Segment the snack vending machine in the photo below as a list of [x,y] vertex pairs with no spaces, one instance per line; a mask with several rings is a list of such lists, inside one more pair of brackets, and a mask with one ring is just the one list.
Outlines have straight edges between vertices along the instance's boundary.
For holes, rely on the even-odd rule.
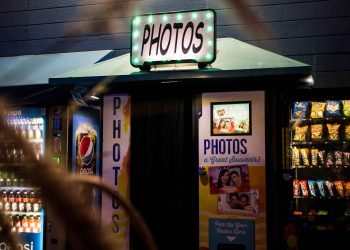
[[[0,207],[12,225],[12,231],[17,234],[18,242],[16,249],[24,249],[39,250],[43,249],[43,225],[45,213],[41,205],[41,193],[39,188],[33,186],[31,179],[17,171],[12,171],[16,167],[26,167],[26,164],[31,164],[27,161],[27,157],[23,152],[21,148],[14,142],[15,138],[11,138],[5,131],[0,131],[0,194],[1,192]],[[16,108],[6,110],[4,117],[4,122],[13,127],[18,135],[22,136],[28,143],[32,144],[36,158],[40,159],[44,156],[45,144],[45,134],[46,110],[41,108]],[[0,249],[10,249],[6,242],[0,238]]]
[[333,95],[327,98],[309,95],[298,99],[290,98],[285,104],[285,114],[288,114],[288,123],[284,124],[283,156],[284,168],[283,179],[285,184],[280,197],[284,197],[282,218],[284,219],[282,234],[283,249],[327,249],[334,244],[346,245],[350,244],[349,238],[350,234],[350,97],[348,99]]

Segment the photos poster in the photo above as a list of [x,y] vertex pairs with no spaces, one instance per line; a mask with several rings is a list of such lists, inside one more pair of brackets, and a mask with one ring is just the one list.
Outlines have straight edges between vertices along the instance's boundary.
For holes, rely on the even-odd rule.
[[[210,239],[216,236],[209,230],[208,223],[209,219],[250,220],[256,225],[254,229],[255,240],[254,245],[256,250],[267,250],[266,219],[266,188],[265,165],[265,91],[248,91],[246,92],[219,92],[202,94],[201,113],[198,124],[199,135],[198,150],[199,166],[203,175],[199,175],[199,241],[201,250],[208,250]],[[238,188],[233,186],[233,182],[229,176],[234,172],[238,173],[237,177],[243,185]],[[220,177],[226,173],[224,179],[230,180],[225,187],[220,186]],[[219,126],[220,120],[223,125]]]
[[[116,95],[105,95],[103,98],[103,134],[102,163],[103,167],[102,176],[102,180],[109,185],[124,198],[128,199],[130,196],[130,140],[131,118],[131,97],[126,94],[120,94]],[[124,209],[115,199],[104,193],[102,195],[101,224],[104,230],[112,233],[113,237],[112,239],[116,249],[129,250],[130,226],[129,216]]]

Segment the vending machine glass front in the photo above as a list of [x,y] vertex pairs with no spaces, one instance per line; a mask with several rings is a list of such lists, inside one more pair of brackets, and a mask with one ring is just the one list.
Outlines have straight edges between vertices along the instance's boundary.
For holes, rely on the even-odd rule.
[[[36,176],[23,175],[20,170],[22,167],[26,167],[26,164],[31,164],[28,160],[28,156],[24,153],[22,148],[9,133],[3,130],[0,133],[0,208],[3,209],[5,216],[12,226],[12,232],[17,234],[18,241],[16,247],[19,249],[43,250],[43,234],[44,210],[42,209],[41,190],[33,185],[32,178]],[[24,139],[27,143],[31,144],[35,156],[39,161],[44,156],[45,142],[45,121],[46,113],[45,109],[37,108],[18,108],[6,110],[3,122],[6,122],[10,127],[14,128],[16,134]],[[2,246],[6,246],[7,242],[0,238]]]
[[286,208],[286,218],[284,234],[287,249],[324,249],[330,242],[349,243],[350,227],[350,101],[342,98],[318,98],[313,99],[293,101],[289,103],[289,122],[286,137],[286,167],[291,176],[288,194],[289,198]]

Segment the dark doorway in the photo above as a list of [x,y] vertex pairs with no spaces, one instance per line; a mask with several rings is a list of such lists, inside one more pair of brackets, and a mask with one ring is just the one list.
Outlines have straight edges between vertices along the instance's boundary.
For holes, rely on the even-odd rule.
[[[155,93],[146,93],[132,95],[131,162],[131,199],[136,208],[142,213],[152,232],[160,249],[170,250],[175,249],[198,249],[198,211],[197,206],[198,198],[198,187],[196,171],[193,162],[193,139],[192,104],[192,94],[177,93],[169,89]],[[145,249],[138,239],[133,230],[131,246],[134,250]]]

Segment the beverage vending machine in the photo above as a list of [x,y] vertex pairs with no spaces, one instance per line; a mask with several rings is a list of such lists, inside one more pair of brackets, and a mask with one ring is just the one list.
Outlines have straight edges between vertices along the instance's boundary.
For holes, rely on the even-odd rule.
[[283,170],[282,180],[284,185],[279,189],[282,207],[280,216],[283,227],[280,231],[282,239],[280,249],[328,249],[336,244],[345,246],[350,244],[350,96],[344,96],[345,91],[328,90],[326,94],[320,90],[305,91],[289,94],[284,101],[283,124],[282,154]]
[[[47,159],[51,160],[52,165],[63,178],[67,175],[83,175],[87,176],[92,175],[99,176],[101,172],[99,155],[100,147],[100,113],[98,109],[86,107],[79,105],[53,105],[48,108],[48,124],[47,135],[48,151],[46,155]],[[46,220],[45,243],[46,249],[62,250],[75,248],[75,244],[71,239],[71,235],[69,228],[65,228],[62,224],[50,210],[46,210]],[[82,186],[73,194],[86,203],[86,208],[91,210],[91,216],[100,216],[99,212],[100,204],[100,193],[94,189]]]
[[[22,249],[39,250],[43,249],[43,239],[44,232],[43,228],[45,217],[45,213],[41,204],[41,193],[38,187],[33,186],[31,179],[26,176],[21,175],[20,171],[14,171],[15,167],[18,168],[24,167],[28,164],[27,157],[19,146],[14,141],[15,138],[11,138],[5,131],[0,131],[0,208],[11,223],[13,232],[17,234],[18,238],[18,243],[15,249]],[[40,160],[44,155],[45,149],[46,109],[40,108],[13,108],[5,111],[4,120],[8,125],[14,128],[16,133],[24,138],[28,143],[32,144],[36,158]],[[0,249],[9,249],[6,242],[0,238]]]

